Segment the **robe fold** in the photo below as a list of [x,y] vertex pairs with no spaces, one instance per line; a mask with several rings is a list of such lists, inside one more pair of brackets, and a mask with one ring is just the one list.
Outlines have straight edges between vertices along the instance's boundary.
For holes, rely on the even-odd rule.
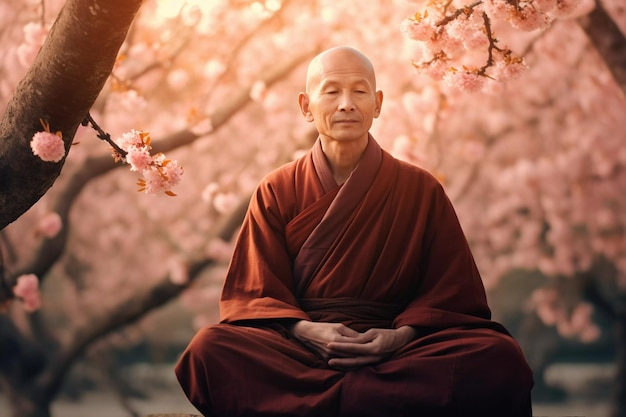
[[[491,320],[482,280],[454,210],[440,183],[426,171],[392,157],[370,137],[365,153],[344,185],[337,185],[318,141],[307,155],[276,170],[262,180],[252,198],[236,244],[220,300],[221,323],[198,332],[176,366],[177,378],[191,402],[206,416],[451,416],[473,411],[495,416],[531,416],[530,394],[532,374],[517,343],[501,325]],[[356,330],[413,326],[419,337],[381,363],[348,371],[331,370],[323,359],[292,338],[282,324],[298,320],[341,322]]]

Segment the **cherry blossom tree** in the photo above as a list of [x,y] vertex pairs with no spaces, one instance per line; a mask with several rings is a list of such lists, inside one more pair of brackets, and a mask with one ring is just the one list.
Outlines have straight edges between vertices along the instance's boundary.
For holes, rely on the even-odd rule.
[[[618,2],[534,1],[512,2],[491,0],[473,2],[428,2],[415,16],[404,23],[405,34],[420,44],[415,65],[419,72],[439,81],[441,98],[449,107],[438,113],[439,119],[425,132],[438,147],[438,156],[431,168],[444,174],[461,212],[483,212],[480,216],[463,216],[472,247],[480,260],[486,284],[493,286],[511,270],[534,270],[551,279],[545,287],[536,288],[526,304],[530,320],[537,316],[546,325],[555,326],[563,337],[592,342],[601,335],[593,318],[594,307],[614,322],[618,371],[613,416],[625,414],[626,368],[623,352],[626,345],[626,318],[623,313],[626,296],[625,248],[622,244],[624,225],[622,193],[618,191],[624,184],[624,154],[619,134],[624,128],[626,49],[624,9]],[[475,160],[465,175],[449,174],[449,164],[458,169],[458,159],[449,154],[456,148]],[[513,49],[501,44],[504,38],[512,42],[511,27],[541,34],[515,40],[521,44]],[[463,108],[463,128],[451,122],[451,114]],[[469,93],[481,91],[477,96],[459,97],[459,90]],[[468,106],[479,101],[479,115]],[[468,116],[473,118],[474,129],[467,127]],[[464,143],[458,140],[460,134],[469,139]],[[524,53],[516,56],[514,49]]]
[[[623,186],[624,157],[618,132],[624,131],[623,51],[624,10],[617,1],[551,21],[529,32],[512,27],[506,17],[489,15],[476,1],[436,8],[402,0],[361,0],[346,2],[325,0],[241,1],[225,0],[173,2],[146,0],[137,13],[128,14],[125,33],[99,19],[83,19],[75,26],[109,40],[108,30],[115,30],[121,44],[104,59],[98,45],[89,45],[90,55],[69,54],[84,65],[105,60],[109,66],[98,85],[89,70],[68,82],[66,77],[33,90],[19,80],[32,78],[37,65],[45,73],[44,51],[52,51],[51,33],[62,46],[64,36],[58,23],[46,38],[45,29],[61,9],[61,2],[0,3],[14,17],[0,34],[4,45],[0,84],[1,103],[7,103],[17,84],[16,96],[42,91],[52,96],[45,104],[31,112],[19,145],[27,167],[42,165],[46,170],[35,175],[48,184],[6,219],[9,225],[0,231],[5,283],[0,298],[27,293],[34,274],[41,286],[41,308],[29,314],[26,303],[12,302],[1,317],[0,337],[15,347],[0,355],[0,381],[11,398],[15,416],[46,416],[68,372],[80,357],[118,347],[121,339],[149,337],[155,310],[172,303],[192,311],[195,327],[215,321],[216,303],[233,239],[254,185],[270,169],[300,154],[315,138],[310,126],[299,117],[295,97],[303,88],[306,61],[326,47],[347,43],[364,51],[376,65],[379,86],[385,93],[383,113],[373,127],[374,136],[393,154],[427,168],[441,179],[455,204],[489,291],[499,286],[510,271],[537,270],[546,276],[547,287],[534,288],[523,306],[529,314],[559,328],[563,336],[588,340],[598,337],[591,310],[603,306],[619,315],[624,292],[623,197],[614,191]],[[185,170],[174,196],[137,193],[139,174],[113,160],[109,144],[100,141],[92,125],[81,126],[87,114],[114,139],[132,131],[149,133],[153,153],[165,153]],[[461,61],[438,68],[446,80],[433,79],[423,64],[443,55],[424,50],[424,41],[406,37],[407,19],[456,27],[457,41],[446,54],[450,61],[457,52]],[[44,131],[40,119],[49,124],[50,134],[60,131],[68,154],[60,163],[39,161],[29,145],[35,132]],[[558,282],[580,284],[569,299],[553,290]],[[462,41],[487,49],[466,53]],[[5,201],[25,191],[17,182]],[[91,101],[74,99],[70,94],[85,94],[91,90]],[[6,148],[0,167],[17,151]],[[60,110],[66,96],[76,108]],[[54,121],[72,116],[67,128]],[[455,87],[476,85],[472,93]],[[7,104],[5,118],[17,113]],[[41,54],[33,56],[45,37]],[[485,68],[491,50],[493,63]],[[32,208],[14,220],[30,204]],[[23,277],[22,286],[11,289]]]

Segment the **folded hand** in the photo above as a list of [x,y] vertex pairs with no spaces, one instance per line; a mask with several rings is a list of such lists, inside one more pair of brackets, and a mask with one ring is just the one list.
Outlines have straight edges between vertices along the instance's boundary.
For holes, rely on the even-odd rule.
[[340,323],[324,323],[305,321],[300,321],[293,325],[291,329],[293,335],[328,361],[329,366],[341,369],[349,369],[378,362],[402,347],[415,338],[416,334],[415,329],[409,326],[404,326],[397,329],[382,329],[374,328],[362,333],[356,331]]

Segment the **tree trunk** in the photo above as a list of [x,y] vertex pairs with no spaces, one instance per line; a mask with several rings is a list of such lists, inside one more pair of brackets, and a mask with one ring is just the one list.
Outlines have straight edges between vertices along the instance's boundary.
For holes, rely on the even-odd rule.
[[594,10],[589,14],[578,19],[578,22],[587,35],[591,42],[605,62],[614,79],[626,96],[626,38],[618,26],[608,13],[600,1],[597,1]]
[[61,131],[68,152],[76,130],[93,104],[109,76],[121,46],[143,0],[68,0],[63,7],[34,63],[18,86],[0,123],[0,229],[11,223],[38,201],[52,185],[61,172],[63,161],[58,163],[46,162],[33,155],[29,145],[34,133],[43,130],[40,119],[50,124],[51,132]]

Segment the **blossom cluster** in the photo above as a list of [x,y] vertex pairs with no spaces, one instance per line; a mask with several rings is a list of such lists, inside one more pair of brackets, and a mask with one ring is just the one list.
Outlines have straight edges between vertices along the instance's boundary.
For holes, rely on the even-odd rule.
[[172,196],[177,195],[170,190],[179,183],[184,169],[178,165],[177,161],[167,159],[163,153],[151,154],[150,136],[147,132],[132,130],[117,138],[115,142],[124,153],[121,152],[117,149],[113,149],[113,156],[116,161],[122,161],[128,163],[131,167],[131,171],[136,171],[141,173],[143,177],[138,180],[139,191],[141,191],[152,194],[157,194],[163,192],[168,195]]
[[45,161],[54,162],[59,162],[65,155],[65,147],[62,138],[62,133],[58,131],[54,133],[50,132],[50,127],[48,123],[41,119],[40,122],[45,130],[34,133],[30,143],[33,154]]
[[[582,0],[522,0],[515,2],[504,0],[479,0],[455,9],[451,2],[436,0],[429,3],[424,11],[404,20],[401,24],[400,30],[407,38],[420,42],[422,58],[413,64],[418,71],[452,89],[470,92],[485,90],[490,80],[507,81],[515,78],[526,70],[526,65],[521,57],[516,57],[509,48],[498,46],[499,41],[493,33],[492,20],[505,21],[517,29],[528,32],[547,28],[555,18],[565,17],[573,13]],[[481,57],[476,65],[476,56]]]

